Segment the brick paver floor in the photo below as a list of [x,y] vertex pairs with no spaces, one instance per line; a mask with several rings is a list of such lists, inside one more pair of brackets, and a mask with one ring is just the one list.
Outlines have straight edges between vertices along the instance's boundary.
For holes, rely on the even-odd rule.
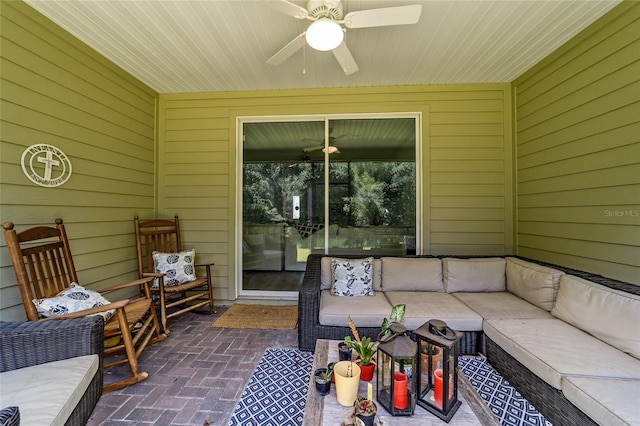
[[[269,330],[212,328],[211,324],[227,307],[219,306],[217,315],[204,315],[188,313],[170,321],[171,334],[163,342],[147,347],[139,359],[140,371],[145,371],[150,375],[145,381],[101,396],[99,401],[89,421],[87,426],[126,425],[226,425],[246,383],[252,374],[265,349],[269,347],[297,347],[297,330]],[[105,380],[109,382],[123,373],[128,367],[120,365],[105,372]]]

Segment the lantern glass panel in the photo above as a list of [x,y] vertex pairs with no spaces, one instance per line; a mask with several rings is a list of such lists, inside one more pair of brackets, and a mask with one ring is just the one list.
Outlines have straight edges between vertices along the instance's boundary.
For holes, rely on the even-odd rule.
[[457,400],[457,344],[462,335],[456,332],[451,331],[451,336],[438,335],[431,332],[428,322],[419,328],[415,332],[420,353],[419,364],[420,373],[417,377],[417,403],[446,422],[450,420],[460,406],[460,401]]
[[378,405],[381,406],[393,416],[411,416],[415,410],[416,400],[415,373],[417,369],[416,358],[417,346],[409,337],[396,331],[396,335],[379,343],[377,350],[378,361],[377,370],[377,397]]

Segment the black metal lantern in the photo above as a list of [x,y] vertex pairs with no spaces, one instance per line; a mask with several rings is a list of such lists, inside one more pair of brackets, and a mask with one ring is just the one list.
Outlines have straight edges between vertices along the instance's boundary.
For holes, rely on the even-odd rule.
[[416,378],[417,386],[417,403],[424,408],[441,419],[448,423],[461,405],[457,395],[458,365],[458,342],[462,338],[462,334],[449,328],[444,321],[437,320],[430,320],[414,331],[416,336],[419,354]]
[[414,413],[416,401],[415,373],[417,371],[416,363],[417,345],[406,334],[406,328],[400,324],[393,324],[389,327],[391,334],[380,337],[377,349],[377,398],[378,404],[385,408],[392,416],[410,416]]

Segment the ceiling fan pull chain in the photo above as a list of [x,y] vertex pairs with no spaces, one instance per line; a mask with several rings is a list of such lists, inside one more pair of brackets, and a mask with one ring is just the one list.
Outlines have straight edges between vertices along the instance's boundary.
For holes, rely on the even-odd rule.
[[307,45],[303,46],[303,75],[306,75],[306,46]]

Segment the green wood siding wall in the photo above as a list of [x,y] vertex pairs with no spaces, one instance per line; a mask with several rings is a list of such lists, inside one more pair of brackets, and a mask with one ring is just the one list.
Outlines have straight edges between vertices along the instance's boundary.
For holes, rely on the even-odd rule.
[[195,247],[201,261],[214,261],[216,298],[233,299],[235,290],[236,214],[236,117],[280,115],[402,112],[421,112],[423,117],[422,140],[423,169],[423,252],[438,254],[513,254],[513,208],[511,102],[510,84],[493,85],[417,86],[338,89],[188,94],[164,94],[160,96],[159,111],[158,208],[159,216],[170,217],[176,214],[181,215],[185,242]]
[[640,284],[640,2],[624,2],[514,82],[517,150],[517,234],[519,254]]
[[[15,1],[1,1],[1,40],[0,121],[1,129],[0,154],[1,221],[13,221],[19,230],[39,224],[53,224],[56,217],[62,217],[65,221],[81,283],[90,287],[99,288],[137,277],[133,216],[137,214],[153,216],[155,212],[155,132],[157,93],[117,67],[24,3]],[[69,157],[73,167],[73,175],[64,185],[53,188],[36,186],[21,171],[20,158],[26,147],[38,143],[46,143],[58,147]],[[24,319],[24,312],[3,237],[0,246],[0,319]]]

